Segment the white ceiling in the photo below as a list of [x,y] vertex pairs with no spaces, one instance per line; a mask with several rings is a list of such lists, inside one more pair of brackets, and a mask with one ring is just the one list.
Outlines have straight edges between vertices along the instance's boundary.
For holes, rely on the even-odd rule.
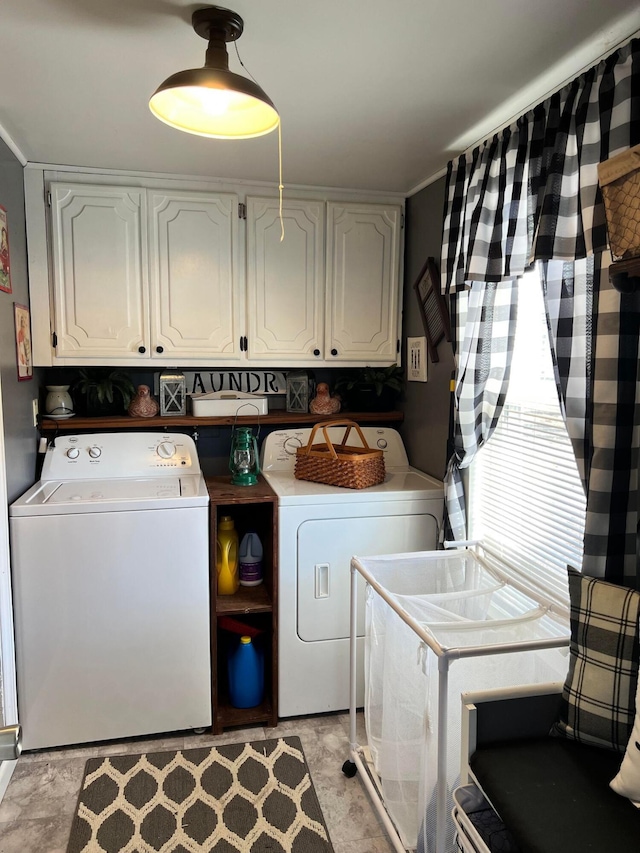
[[[238,46],[243,63],[276,104],[282,120],[284,183],[349,188],[408,194],[444,168],[448,160],[542,98],[640,28],[638,0],[253,0],[229,0],[246,24]],[[191,12],[209,3],[189,3],[184,0],[0,0],[0,121],[4,137],[30,162],[100,168],[277,182],[277,134],[241,141],[208,140],[176,131],[153,118],[147,100],[162,80],[177,71],[203,65],[206,42],[191,29]],[[230,45],[230,69],[244,73]]]

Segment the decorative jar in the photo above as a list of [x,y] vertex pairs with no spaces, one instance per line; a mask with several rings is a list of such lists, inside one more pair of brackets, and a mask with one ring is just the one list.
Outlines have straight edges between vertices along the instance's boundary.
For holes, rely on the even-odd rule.
[[73,414],[73,402],[69,390],[70,385],[53,385],[46,386],[47,394],[45,402],[45,414],[59,417],[66,416]]

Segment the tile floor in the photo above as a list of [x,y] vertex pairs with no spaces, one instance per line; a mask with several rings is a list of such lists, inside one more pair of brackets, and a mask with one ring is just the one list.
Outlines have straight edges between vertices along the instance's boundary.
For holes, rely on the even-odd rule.
[[[87,758],[100,755],[158,751],[189,747],[251,741],[296,734],[300,737],[306,758],[334,848],[335,853],[393,853],[393,849],[358,777],[347,779],[340,770],[348,754],[349,719],[347,713],[281,721],[277,728],[253,728],[228,732],[217,736],[209,734],[130,740],[98,746],[91,745],[24,754],[19,760],[0,807],[0,853],[65,853],[73,816]],[[360,714],[358,740],[364,742],[363,726]]]

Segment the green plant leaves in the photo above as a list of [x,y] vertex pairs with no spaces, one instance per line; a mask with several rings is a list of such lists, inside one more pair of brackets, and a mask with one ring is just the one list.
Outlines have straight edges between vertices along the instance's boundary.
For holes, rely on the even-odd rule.
[[367,366],[363,368],[355,368],[346,372],[337,378],[334,390],[346,392],[367,388],[373,388],[379,397],[382,393],[384,388],[387,387],[398,393],[402,391],[404,379],[404,370],[396,364],[385,367],[375,367]]
[[110,368],[82,368],[78,371],[79,377],[74,385],[78,392],[85,396],[89,405],[102,405],[107,402],[111,404],[118,397],[122,398],[123,408],[126,409],[135,395],[135,389],[129,374],[119,369],[114,370]]

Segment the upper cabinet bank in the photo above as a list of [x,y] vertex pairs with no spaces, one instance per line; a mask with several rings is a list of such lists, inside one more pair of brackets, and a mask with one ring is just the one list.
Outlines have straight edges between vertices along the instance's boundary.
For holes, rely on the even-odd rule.
[[74,173],[55,180],[26,169],[26,188],[34,362],[38,366],[99,364],[129,366],[260,366],[298,367],[391,364],[399,358],[404,203],[396,199],[385,201],[285,190],[281,222],[279,198],[269,190],[224,184],[220,189],[198,182],[79,181]]

